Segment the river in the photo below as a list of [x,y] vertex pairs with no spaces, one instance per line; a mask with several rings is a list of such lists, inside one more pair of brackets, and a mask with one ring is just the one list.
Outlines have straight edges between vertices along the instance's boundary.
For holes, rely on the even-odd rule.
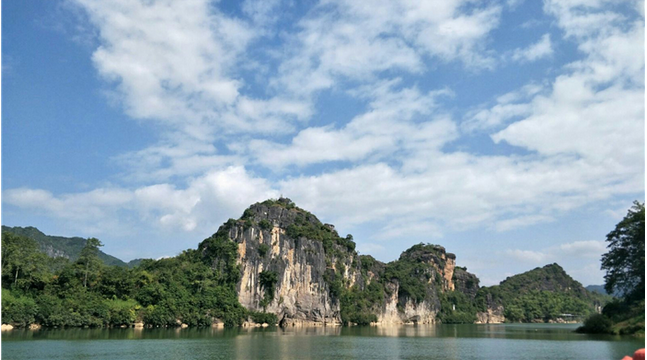
[[138,359],[324,359],[551,359],[619,359],[646,345],[643,338],[576,334],[572,331],[578,326],[574,324],[502,324],[498,325],[428,325],[389,327],[354,327],[300,328],[282,329],[278,328],[228,329],[202,328],[172,329],[67,329],[15,330],[2,333],[2,358],[6,360],[17,359],[113,359],[117,360]]

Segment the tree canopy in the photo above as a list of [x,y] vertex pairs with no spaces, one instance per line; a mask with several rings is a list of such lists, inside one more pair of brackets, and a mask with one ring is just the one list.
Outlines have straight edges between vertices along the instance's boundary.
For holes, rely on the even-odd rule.
[[607,236],[608,247],[609,251],[603,255],[601,269],[606,270],[605,281],[605,289],[609,294],[617,291],[623,294],[626,299],[631,300],[644,299],[645,285],[645,209],[644,204],[636,201],[625,216]]

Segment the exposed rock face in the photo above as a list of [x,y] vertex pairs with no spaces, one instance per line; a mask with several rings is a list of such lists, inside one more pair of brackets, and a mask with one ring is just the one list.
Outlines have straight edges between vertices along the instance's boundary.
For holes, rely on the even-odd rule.
[[492,308],[488,308],[486,312],[479,312],[475,315],[477,315],[477,319],[476,324],[495,324],[502,323],[505,321],[504,312],[504,307],[499,305]]
[[62,257],[69,260],[71,258],[68,254],[61,250],[55,248],[51,245],[45,244],[47,245],[42,245],[41,248],[47,255],[48,256],[54,258],[58,257]]
[[[411,295],[401,289],[399,280],[390,278],[383,279],[386,283],[387,292],[391,292],[391,296],[386,299],[385,305],[378,313],[378,323],[411,323],[428,324],[437,322],[437,315],[440,310],[440,301],[439,297],[441,293],[454,291],[456,287],[454,275],[456,258],[454,254],[447,253],[442,246],[418,244],[402,253],[398,261],[414,271],[402,274],[406,277],[417,278],[418,281],[425,283],[424,296],[414,300]],[[380,277],[388,277],[390,273],[389,267],[398,267],[395,261],[386,265]]]
[[378,320],[377,323],[386,325],[393,324],[431,324],[436,323],[436,315],[440,308],[440,304],[436,298],[426,299],[419,303],[406,296],[398,296],[399,290],[399,284],[396,279],[386,285],[388,290],[392,295],[387,297],[384,306],[377,311]]
[[468,272],[463,268],[459,267],[455,267],[453,277],[455,286],[455,290],[463,293],[467,295],[472,299],[474,299],[479,289],[479,280],[475,275]]
[[[354,249],[352,237],[340,238],[333,225],[323,224],[313,215],[297,207],[287,198],[255,204],[245,211],[241,219],[228,221],[218,232],[226,232],[229,239],[237,244],[237,262],[241,273],[237,288],[239,302],[248,309],[255,311],[264,311],[276,314],[281,325],[319,325],[342,324],[342,306],[339,292],[353,288],[361,292],[373,282],[378,282],[384,292],[383,300],[373,303],[370,312],[377,316],[377,322],[387,324],[418,323],[435,323],[440,306],[439,293],[456,289],[472,295],[478,288],[478,278],[464,271],[455,272],[455,255],[446,253],[444,247],[428,245],[416,245],[402,254],[399,261],[407,264],[415,272],[402,274],[388,268],[398,268],[397,262],[385,264],[366,256],[364,264]],[[410,284],[401,283],[399,276],[407,280],[412,275],[424,289],[418,289],[414,297]],[[276,280],[270,287],[262,278],[271,278],[276,274]]]
[[[300,221],[304,221],[315,227],[323,226],[316,217],[291,206],[289,199],[282,199],[275,205],[255,204],[246,211],[245,219],[229,229],[229,237],[238,244],[238,257],[237,262],[241,268],[242,275],[238,285],[238,297],[241,304],[251,310],[275,313],[283,325],[300,325],[337,324],[341,323],[339,301],[330,296],[330,287],[324,278],[327,268],[333,269],[338,264],[343,264],[346,269],[344,276],[351,284],[357,282],[357,271],[351,268],[357,254],[353,252],[344,257],[325,256],[324,242],[303,237],[294,238],[287,235],[286,230]],[[261,272],[274,272],[278,277],[274,293],[269,296],[273,299],[264,308],[262,303],[266,295],[260,277]],[[329,226],[324,226],[330,231],[335,231]]]

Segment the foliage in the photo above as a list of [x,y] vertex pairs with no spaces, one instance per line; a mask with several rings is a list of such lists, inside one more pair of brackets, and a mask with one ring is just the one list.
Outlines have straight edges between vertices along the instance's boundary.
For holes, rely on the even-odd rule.
[[268,220],[264,219],[258,223],[259,227],[263,230],[270,230],[272,227],[272,225]]
[[262,243],[264,244],[260,244],[258,248],[258,252],[260,257],[265,257],[265,255],[269,252],[270,248],[269,245]]
[[578,332],[595,333],[634,334],[644,334],[645,328],[645,214],[644,203],[635,202],[626,215],[607,236],[608,247],[609,251],[602,256],[602,269],[606,270],[605,281],[605,289],[607,293],[620,293],[622,297],[606,304],[600,315],[595,315],[587,319],[582,327],[578,328]]
[[416,302],[421,302],[425,297],[427,293],[429,280],[434,278],[435,271],[429,264],[422,261],[406,257],[402,257],[398,260],[387,264],[384,277],[388,281],[397,280],[399,284],[398,296],[401,297],[407,296]]
[[341,319],[344,324],[353,323],[360,325],[367,325],[378,320],[375,313],[384,303],[385,297],[384,288],[382,284],[376,281],[371,281],[364,290],[360,290],[356,285],[348,289],[340,290],[340,301]]
[[593,314],[584,321],[583,326],[579,327],[576,331],[582,333],[591,333],[593,334],[598,333],[610,333],[612,328],[612,323],[610,319],[606,316],[602,314]]
[[345,238],[340,237],[335,231],[323,224],[312,214],[304,210],[300,209],[293,224],[289,225],[286,230],[286,235],[294,239],[306,238],[323,242],[324,251],[328,255],[336,253],[339,255],[339,250],[336,249],[336,245],[344,247],[348,251],[354,251],[356,245],[353,240],[353,238],[350,234]]
[[[85,245],[87,240],[80,237],[66,237],[46,235],[34,227],[12,227],[2,226],[2,232],[31,239],[37,243],[41,251],[45,252],[49,252],[50,256],[63,257],[74,263],[78,258],[81,251]],[[126,266],[126,263],[115,257],[99,251],[99,257],[104,265],[115,266]]]
[[448,292],[442,293],[440,297],[441,305],[441,309],[438,316],[442,323],[450,324],[473,323],[476,321],[476,314],[477,310],[473,301],[466,295],[457,291]]
[[[213,319],[220,319],[228,326],[240,325],[248,315],[248,311],[238,303],[235,285],[241,273],[235,263],[236,246],[221,235],[215,236],[204,241],[199,250],[187,250],[176,257],[157,260],[142,260],[139,266],[131,269],[123,267],[103,266],[95,257],[99,242],[89,241],[87,250],[73,263],[50,258],[40,252],[31,239],[7,233],[2,233],[3,283],[2,296],[3,322],[25,327],[31,323],[38,323],[44,326],[86,326],[93,327],[131,325],[137,321],[143,321],[149,326],[177,326],[178,322],[196,326],[210,325]],[[17,281],[10,281],[16,278],[15,270],[19,266]]]
[[38,311],[38,308],[33,298],[13,294],[9,289],[2,289],[2,318],[4,323],[11,323],[19,327],[27,326],[35,321],[35,317]]
[[264,312],[258,312],[250,311],[249,314],[250,318],[256,323],[261,324],[266,323],[269,325],[274,325],[278,323],[278,319],[276,315],[276,314]]
[[259,274],[259,282],[261,286],[264,290],[264,296],[261,301],[260,305],[264,308],[271,303],[274,298],[275,285],[278,281],[278,276],[276,272],[270,271],[261,271]]
[[559,318],[566,314],[581,316],[586,316],[594,312],[594,303],[604,303],[609,296],[591,293],[582,288],[580,283],[574,280],[557,264],[552,264],[541,268],[537,268],[527,272],[507,278],[499,286],[485,287],[481,288],[476,295],[475,306],[478,311],[486,311],[489,302],[504,306],[504,315],[507,321],[515,322],[546,321]]
[[645,211],[644,204],[636,201],[625,216],[607,236],[608,247],[609,251],[602,256],[602,269],[606,270],[605,281],[605,289],[608,293],[619,292],[629,299],[644,299],[645,287]]
[[98,239],[94,238],[89,238],[80,253],[77,263],[83,266],[84,270],[84,275],[83,286],[87,287],[88,278],[92,275],[95,275],[98,270],[102,264],[99,258],[99,247],[104,246]]

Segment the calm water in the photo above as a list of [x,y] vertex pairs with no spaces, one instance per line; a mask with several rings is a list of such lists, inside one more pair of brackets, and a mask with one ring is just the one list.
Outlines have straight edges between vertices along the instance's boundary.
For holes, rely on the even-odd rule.
[[100,329],[78,329],[2,332],[2,359],[120,359],[174,359],[429,359],[619,359],[644,346],[644,340],[630,337],[581,335],[572,332],[578,325],[548,324],[506,324],[502,325],[442,325],[389,327],[317,328],[281,330],[277,328],[255,329]]

